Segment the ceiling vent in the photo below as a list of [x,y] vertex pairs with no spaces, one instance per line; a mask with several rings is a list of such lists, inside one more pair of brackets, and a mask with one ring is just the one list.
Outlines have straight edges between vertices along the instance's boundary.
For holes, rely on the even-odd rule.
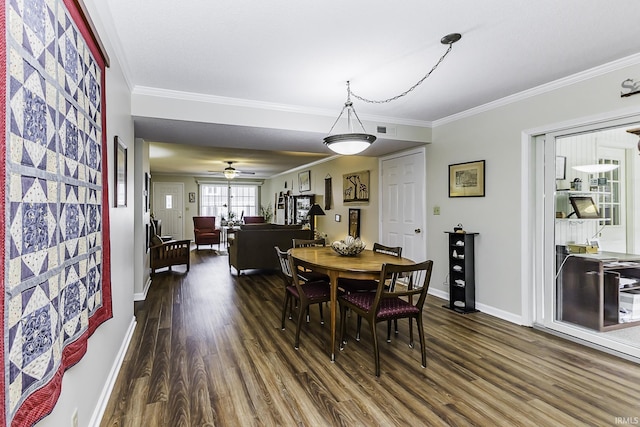
[[396,128],[394,127],[381,126],[377,126],[376,133],[379,134],[383,134],[391,136],[395,136],[396,134]]

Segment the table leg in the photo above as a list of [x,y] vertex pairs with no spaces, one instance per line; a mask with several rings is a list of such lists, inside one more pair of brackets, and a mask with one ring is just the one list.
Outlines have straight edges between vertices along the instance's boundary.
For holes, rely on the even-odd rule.
[[330,309],[331,339],[331,362],[335,361],[335,357],[336,329],[337,329],[336,325],[337,299],[338,277],[338,273],[335,271],[329,271],[330,282],[331,292]]

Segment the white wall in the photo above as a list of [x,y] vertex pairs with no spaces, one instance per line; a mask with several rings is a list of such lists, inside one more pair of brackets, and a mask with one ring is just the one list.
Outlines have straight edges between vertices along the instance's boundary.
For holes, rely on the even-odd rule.
[[[133,322],[133,295],[134,267],[131,261],[134,257],[134,207],[130,202],[127,208],[110,208],[113,318],[102,324],[88,340],[88,350],[81,361],[66,371],[62,384],[62,393],[52,413],[37,424],[38,427],[52,427],[71,426],[71,420],[74,409],[78,409],[79,426],[88,426],[106,385],[112,369]],[[113,182],[113,136],[118,135],[128,148],[128,200],[134,200],[134,137],[133,124],[130,112],[130,89],[125,82],[120,65],[101,27],[101,23],[94,19],[100,35],[107,48],[111,61],[111,67],[106,70],[107,151],[108,155],[108,164],[103,166],[109,168],[109,183]],[[92,16],[96,16],[95,11],[97,0],[86,1],[86,5]]]
[[[568,85],[555,84],[533,96],[516,98],[478,109],[476,114],[463,116],[457,120],[435,125],[433,137],[435,142],[427,146],[427,173],[428,191],[427,202],[429,238],[427,252],[435,262],[431,285],[436,290],[446,291],[447,258],[445,230],[450,230],[459,222],[468,230],[480,233],[476,241],[476,300],[488,312],[517,322],[522,314],[521,286],[522,256],[526,258],[533,248],[522,251],[521,246],[528,225],[522,222],[521,196],[530,190],[522,184],[529,171],[521,168],[523,153],[522,139],[524,131],[548,125],[572,121],[590,121],[593,117],[617,111],[640,110],[640,96],[620,98],[622,80],[640,77],[640,56],[631,59],[625,68],[600,74],[595,72],[585,73],[585,79],[575,76],[567,81]],[[486,159],[486,198],[448,198],[448,164]],[[432,215],[434,205],[441,207],[441,216]],[[536,219],[533,213],[529,219]]]

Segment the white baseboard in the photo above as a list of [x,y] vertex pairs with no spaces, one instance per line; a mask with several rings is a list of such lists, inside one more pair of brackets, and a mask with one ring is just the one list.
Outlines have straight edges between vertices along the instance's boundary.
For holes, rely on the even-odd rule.
[[[482,312],[509,322],[514,323],[518,325],[522,325],[522,317],[518,315],[501,310],[491,306],[479,303],[476,303],[476,309]],[[445,300],[449,301],[449,293],[439,289],[431,288],[428,293]]]
[[134,293],[133,298],[134,296],[134,301],[144,301],[148,292],[149,289],[152,282],[151,278],[149,277],[146,282],[142,293]]
[[99,426],[105,411],[118,374],[131,341],[136,325],[136,319],[134,315],[131,321],[120,348],[117,354],[99,398],[98,402],[90,420],[89,426],[95,427]]

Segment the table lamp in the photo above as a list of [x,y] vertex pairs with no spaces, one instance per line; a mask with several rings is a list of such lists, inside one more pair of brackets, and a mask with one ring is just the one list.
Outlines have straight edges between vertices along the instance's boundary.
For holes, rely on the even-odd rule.
[[325,215],[325,213],[321,207],[317,204],[313,204],[310,209],[308,213],[308,215],[310,222],[310,226],[313,238],[315,238],[315,217],[319,215]]

